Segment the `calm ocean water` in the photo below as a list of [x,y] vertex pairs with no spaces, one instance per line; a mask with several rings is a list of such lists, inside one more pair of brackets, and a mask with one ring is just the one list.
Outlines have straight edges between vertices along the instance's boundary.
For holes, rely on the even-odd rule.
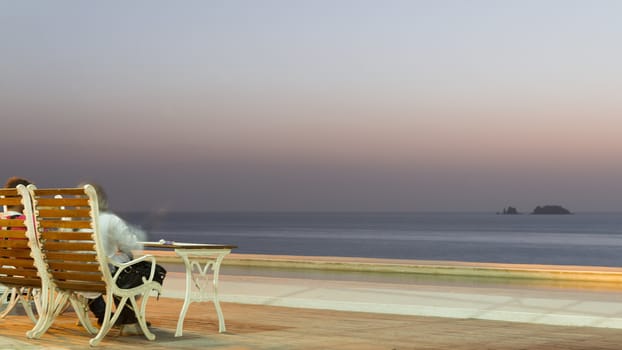
[[121,215],[130,222],[147,230],[150,240],[164,239],[181,242],[238,244],[237,253],[335,256],[490,262],[605,266],[622,266],[622,213],[577,213],[573,215],[497,215],[492,213],[217,213],[126,213]]

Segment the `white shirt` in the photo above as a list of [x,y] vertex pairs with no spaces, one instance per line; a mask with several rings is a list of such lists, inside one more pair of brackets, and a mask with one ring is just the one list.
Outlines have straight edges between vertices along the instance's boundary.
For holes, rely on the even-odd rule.
[[[132,250],[142,250],[143,246],[139,241],[145,241],[146,237],[146,233],[138,228],[129,225],[122,219],[113,213],[107,212],[100,212],[98,221],[99,231],[105,252],[109,259],[122,263],[132,260]],[[90,299],[98,297],[101,293],[89,292],[81,292],[80,294]]]
[[100,212],[98,222],[101,238],[105,252],[109,259],[122,263],[132,260],[132,250],[143,250],[143,245],[138,242],[146,240],[146,233],[138,228],[129,225],[122,219],[113,213],[107,212]]

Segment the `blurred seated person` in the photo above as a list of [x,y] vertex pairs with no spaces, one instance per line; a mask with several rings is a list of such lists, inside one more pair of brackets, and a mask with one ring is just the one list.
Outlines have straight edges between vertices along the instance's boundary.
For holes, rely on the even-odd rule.
[[[108,197],[102,186],[95,183],[91,183],[97,194],[99,213],[99,227],[105,252],[109,259],[120,263],[124,263],[133,260],[132,250],[142,250],[143,246],[140,242],[146,240],[146,233],[140,229],[131,225],[110,210],[108,204]],[[96,317],[98,325],[102,325],[106,306],[104,298],[100,295],[88,295],[84,294],[84,296],[90,299],[89,308]],[[123,308],[115,326],[134,324],[138,322],[129,302],[128,305]],[[114,300],[115,304],[119,304],[120,298],[115,296]],[[115,268],[111,268],[112,274]],[[83,187],[84,183],[78,186]]]

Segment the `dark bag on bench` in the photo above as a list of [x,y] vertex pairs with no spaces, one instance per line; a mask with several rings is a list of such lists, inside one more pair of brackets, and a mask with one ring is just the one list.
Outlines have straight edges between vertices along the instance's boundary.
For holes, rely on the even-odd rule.
[[[125,289],[136,287],[143,284],[143,277],[148,278],[151,272],[151,262],[146,261],[142,261],[124,269],[119,276],[116,283],[118,287]],[[160,265],[156,263],[155,272],[153,280],[161,284],[162,285],[164,279],[165,279],[167,271]]]

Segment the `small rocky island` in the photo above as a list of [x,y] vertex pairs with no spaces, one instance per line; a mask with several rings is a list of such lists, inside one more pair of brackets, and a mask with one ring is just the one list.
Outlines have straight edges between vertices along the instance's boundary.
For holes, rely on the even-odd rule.
[[538,206],[533,210],[532,214],[537,215],[565,215],[572,214],[569,210],[559,205],[545,205],[543,206]]
[[506,215],[515,215],[519,214],[518,210],[515,207],[509,206],[508,207],[503,209],[501,213],[497,213],[499,214]]

